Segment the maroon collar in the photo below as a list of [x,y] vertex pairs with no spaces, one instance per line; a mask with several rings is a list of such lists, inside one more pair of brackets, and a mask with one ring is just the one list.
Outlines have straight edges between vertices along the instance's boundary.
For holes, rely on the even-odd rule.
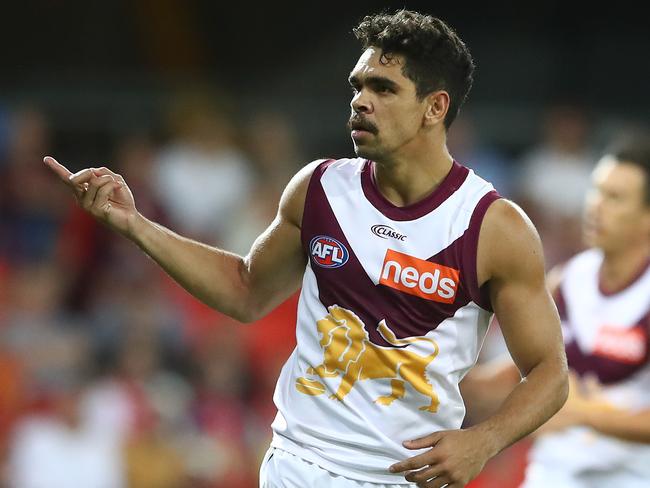
[[608,290],[603,287],[601,275],[601,270],[599,270],[598,275],[598,289],[601,295],[606,296],[612,296],[620,293],[630,287],[640,279],[650,267],[650,259],[648,259],[644,265],[624,284],[612,290]]
[[428,195],[421,200],[412,204],[400,207],[393,204],[380,192],[377,186],[374,172],[376,163],[366,160],[361,175],[361,184],[365,196],[374,207],[391,220],[400,221],[415,220],[429,213],[438,207],[456,191],[463,184],[470,170],[453,160],[451,169],[440,184]]

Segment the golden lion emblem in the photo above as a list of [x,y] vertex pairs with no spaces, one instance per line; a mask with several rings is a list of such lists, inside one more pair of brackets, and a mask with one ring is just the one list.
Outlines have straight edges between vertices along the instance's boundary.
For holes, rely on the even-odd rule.
[[[307,373],[321,378],[338,377],[342,378],[337,391],[329,398],[342,400],[352,389],[357,381],[371,379],[391,378],[391,395],[377,397],[375,402],[381,405],[390,405],[394,400],[404,397],[406,381],[417,391],[430,399],[430,403],[419,408],[436,413],[439,404],[439,400],[425,374],[426,366],[438,355],[439,349],[434,340],[422,337],[398,339],[383,320],[377,325],[377,330],[388,343],[394,346],[404,346],[418,342],[426,342],[432,345],[433,352],[425,357],[405,348],[396,349],[376,345],[370,342],[368,333],[359,317],[351,311],[335,305],[328,308],[330,314],[317,322],[318,331],[321,335],[320,344],[323,349],[324,362],[318,366],[308,368]],[[302,393],[310,395],[321,395],[326,389],[319,381],[301,377],[296,381],[296,388]]]

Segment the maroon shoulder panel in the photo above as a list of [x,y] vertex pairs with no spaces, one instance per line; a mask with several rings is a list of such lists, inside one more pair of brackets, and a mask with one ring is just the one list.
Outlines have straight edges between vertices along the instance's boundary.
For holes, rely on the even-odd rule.
[[492,311],[487,282],[481,289],[478,284],[477,269],[477,256],[478,244],[481,226],[486,213],[490,205],[502,197],[495,191],[491,191],[481,198],[476,207],[472,215],[468,228],[462,238],[464,242],[462,250],[463,254],[460,261],[461,265],[465,272],[465,277],[470,295],[473,301],[486,310]]

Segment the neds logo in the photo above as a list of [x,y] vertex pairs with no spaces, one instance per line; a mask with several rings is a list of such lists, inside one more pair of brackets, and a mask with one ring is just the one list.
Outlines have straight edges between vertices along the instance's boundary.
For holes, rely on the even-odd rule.
[[342,266],[349,260],[349,252],[343,244],[337,240],[327,236],[321,235],[313,238],[310,243],[310,253],[313,260],[317,265],[326,268],[337,268]]
[[388,249],[384,261],[379,283],[397,290],[429,300],[445,303],[453,303],[455,298],[459,281],[459,271],[455,269],[424,260],[402,253]]

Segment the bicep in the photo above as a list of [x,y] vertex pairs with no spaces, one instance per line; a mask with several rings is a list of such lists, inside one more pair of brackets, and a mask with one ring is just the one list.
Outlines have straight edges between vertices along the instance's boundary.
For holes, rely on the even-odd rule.
[[546,285],[542,246],[534,226],[520,210],[509,202],[499,202],[499,206],[488,210],[488,216],[492,212],[492,221],[487,223],[486,242],[482,235],[479,241],[479,253],[489,264],[489,285],[491,301],[512,358],[524,377],[533,367],[545,360],[564,360],[564,350],[558,313]]
[[268,228],[257,238],[250,251],[244,260],[251,297],[251,305],[259,317],[265,315],[295,292],[299,287],[306,263],[301,244],[300,229],[281,215],[279,213]]
[[557,312],[554,304],[545,286],[529,283],[505,280],[497,282],[491,288],[492,303],[509,351],[522,376],[526,376],[533,367],[549,356],[561,357],[562,340]]
[[282,195],[277,215],[268,228],[255,241],[250,251],[243,261],[243,272],[250,296],[249,303],[257,316],[263,316],[289,297],[299,288],[306,264],[306,256],[302,248],[301,235],[302,217],[309,181],[318,161],[304,167],[292,178]]

